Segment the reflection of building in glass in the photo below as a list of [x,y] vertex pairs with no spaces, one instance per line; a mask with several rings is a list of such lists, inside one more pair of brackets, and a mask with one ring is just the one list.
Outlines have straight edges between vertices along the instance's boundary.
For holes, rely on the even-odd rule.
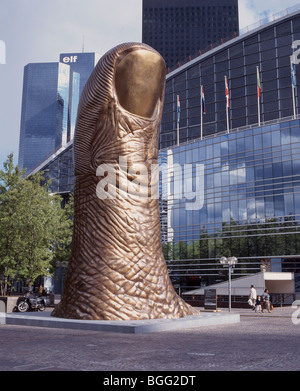
[[61,55],[64,61],[57,63],[39,63],[29,64],[25,67],[24,72],[21,124],[19,150],[19,165],[21,169],[26,168],[30,170],[42,162],[60,148],[65,146],[73,138],[80,94],[98,59],[98,55],[94,53],[81,53],[77,55]]
[[[233,276],[241,276],[265,270],[295,272],[296,289],[300,290],[300,122],[298,91],[300,86],[299,76],[296,85],[296,117],[293,110],[290,57],[293,53],[292,42],[300,39],[300,10],[233,40],[192,61],[188,64],[167,76],[166,97],[162,123],[159,158],[160,170],[159,198],[162,218],[162,243],[171,276],[193,277],[198,284],[207,285],[226,278],[218,274],[223,271],[219,261],[220,256],[236,256],[239,260]],[[45,170],[47,179],[52,178],[51,192],[73,192],[72,147],[71,141],[65,150],[42,164],[38,169]],[[200,140],[200,84],[205,86],[206,112],[204,119],[204,139]],[[230,134],[226,132],[225,91],[224,74],[228,75],[230,94]],[[180,146],[176,146],[176,97],[179,93],[181,101]],[[261,106],[261,126],[258,126],[257,85],[256,66],[259,66],[262,87]],[[300,65],[295,65],[297,77]]]
[[59,59],[60,63],[68,64],[72,70],[72,71],[76,72],[80,74],[79,89],[79,94],[81,94],[84,87],[92,71],[100,58],[100,55],[96,53],[61,53]]
[[51,156],[38,167],[33,173],[37,171],[43,171],[44,175],[45,181],[52,180],[49,189],[52,193],[56,193],[60,194],[64,197],[68,198],[69,194],[73,193],[74,187],[74,177],[73,154],[72,141],[67,144],[67,146],[58,151],[58,153]]
[[68,135],[68,140],[69,140],[73,139],[74,135],[76,122],[78,105],[81,91],[80,93],[80,83],[81,77],[80,79],[80,74],[76,72],[73,72],[72,87],[71,101],[72,103],[70,110],[70,135]]
[[[160,187],[168,187],[172,190],[168,195],[168,231],[173,237],[164,248],[166,260],[178,260],[174,269],[189,270],[189,272],[198,271],[204,282],[210,282],[218,278],[218,265],[220,256],[236,256],[240,259],[236,275],[250,272],[259,272],[262,263],[269,259],[271,271],[286,270],[293,271],[300,268],[300,262],[287,264],[285,256],[293,256],[300,253],[300,119],[271,122],[261,127],[254,127],[198,141],[196,140],[178,147],[173,147],[160,151],[160,158],[172,154],[173,165],[183,166],[192,162],[193,170],[193,187],[195,191],[197,177],[195,168],[197,164],[204,164],[204,202],[200,209],[189,210],[186,206],[191,204],[191,200],[186,198],[183,190],[186,183],[184,176],[168,176]],[[182,196],[178,197],[179,186]]]
[[[159,203],[160,213],[161,233],[161,237],[162,243],[168,243],[169,239],[168,234],[168,194],[167,181],[163,180],[159,180]],[[163,177],[169,174],[168,173],[167,157],[165,153],[161,158],[160,165],[160,174]]]
[[69,101],[69,81],[70,67],[64,64],[58,63],[40,63],[36,64],[28,64],[24,70],[23,98],[22,103],[21,126],[19,152],[19,165],[22,169],[26,167],[28,168],[35,167],[39,161],[45,160],[46,156],[51,154],[58,148],[67,136],[68,113]]

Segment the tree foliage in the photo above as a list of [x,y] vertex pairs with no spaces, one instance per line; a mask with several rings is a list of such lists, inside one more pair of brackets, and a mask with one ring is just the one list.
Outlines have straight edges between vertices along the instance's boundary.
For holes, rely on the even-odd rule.
[[67,259],[70,250],[72,231],[72,221],[69,217],[71,213],[71,205],[64,209],[61,208],[61,198],[48,192],[49,181],[41,185],[43,178],[41,173],[24,178],[25,171],[20,171],[13,163],[12,153],[4,164],[4,169],[0,171],[0,273],[2,285],[2,295],[6,290],[7,284],[17,280],[25,280],[27,286],[31,286],[38,276],[45,276],[49,274],[51,267],[51,262],[55,259]]

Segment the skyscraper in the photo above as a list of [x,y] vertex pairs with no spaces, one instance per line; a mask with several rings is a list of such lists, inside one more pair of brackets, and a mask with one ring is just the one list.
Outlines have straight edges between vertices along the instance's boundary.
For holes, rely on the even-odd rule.
[[60,54],[59,62],[70,65],[72,70],[80,74],[80,84],[79,93],[81,94],[82,91],[92,71],[99,60],[101,55],[91,52],[93,53],[64,53]]
[[68,140],[72,139],[74,135],[76,119],[77,115],[77,109],[79,101],[79,98],[88,79],[91,73],[99,60],[101,56],[96,53],[93,52],[89,53],[61,53],[59,61],[62,63],[69,65],[73,73],[73,80],[69,82],[73,85],[72,90],[72,96],[70,110],[70,118],[71,118],[68,137]]
[[238,0],[143,0],[143,42],[155,48],[164,58],[168,67],[172,67],[194,55],[205,49],[213,44],[220,43],[228,38],[233,38],[235,34],[238,35],[239,28],[238,7]]
[[20,138],[19,149],[19,165],[21,169],[26,168],[30,169],[35,166],[40,161],[44,160],[48,154],[50,154],[61,145],[64,139],[67,139],[68,123],[69,90],[70,68],[68,65],[57,63],[38,63],[25,65],[24,74],[22,105]]
[[24,73],[22,105],[19,150],[19,166],[21,169],[26,168],[30,170],[43,161],[55,151],[73,138],[80,94],[99,57],[96,53],[79,53],[77,54],[61,54],[60,58],[62,62],[48,63],[36,63],[28,64],[24,69]]

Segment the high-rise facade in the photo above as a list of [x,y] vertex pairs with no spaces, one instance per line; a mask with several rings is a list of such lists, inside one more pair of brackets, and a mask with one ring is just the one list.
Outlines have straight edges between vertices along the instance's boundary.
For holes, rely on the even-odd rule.
[[70,116],[72,119],[70,123],[69,129],[68,140],[71,140],[74,136],[75,126],[77,114],[77,110],[80,96],[87,81],[91,73],[99,60],[101,56],[96,53],[93,52],[89,53],[64,53],[60,54],[59,60],[61,63],[69,65],[71,70],[73,73],[73,79],[69,81],[72,86],[72,97],[70,109]]
[[238,35],[239,29],[238,0],[143,0],[143,42],[155,48],[164,58],[169,69],[187,60],[189,56],[193,56],[213,45],[221,44],[221,42]]
[[72,70],[80,74],[80,78],[79,93],[81,93],[93,69],[99,60],[101,55],[91,52],[93,53],[64,53],[60,54],[59,61],[62,63],[69,65]]
[[98,55],[94,53],[80,53],[78,54],[61,54],[61,62],[47,63],[32,63],[25,66],[24,71],[22,105],[19,150],[19,167],[22,169],[27,168],[28,171],[36,167],[55,151],[66,144],[73,138],[75,127],[79,98],[83,88],[98,59]]
[[68,122],[68,111],[70,95],[69,87],[70,71],[70,67],[64,64],[58,63],[39,63],[35,64],[28,64],[24,70],[23,97],[22,102],[21,127],[19,149],[19,165],[21,169],[35,167],[39,160],[45,160],[46,156],[51,154],[60,146],[64,139],[67,140]]

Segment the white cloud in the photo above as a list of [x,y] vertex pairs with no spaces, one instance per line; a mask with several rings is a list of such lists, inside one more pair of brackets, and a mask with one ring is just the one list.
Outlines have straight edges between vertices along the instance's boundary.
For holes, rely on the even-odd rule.
[[244,29],[244,28],[253,24],[263,19],[267,18],[282,12],[282,10],[284,15],[285,10],[291,8],[296,5],[300,5],[299,0],[285,0],[284,2],[281,0],[239,0],[239,9],[240,29]]

